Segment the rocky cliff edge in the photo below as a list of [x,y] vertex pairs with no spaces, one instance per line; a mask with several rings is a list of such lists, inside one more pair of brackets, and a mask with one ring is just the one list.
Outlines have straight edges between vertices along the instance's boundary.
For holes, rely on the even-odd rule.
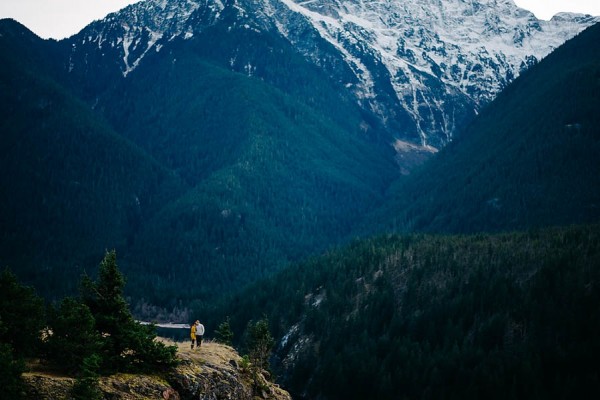
[[[104,399],[119,400],[130,400],[149,399],[172,400],[201,399],[208,400],[218,399],[253,400],[257,399],[280,400],[291,400],[291,396],[275,384],[270,382],[265,378],[266,372],[255,374],[245,367],[242,359],[233,348],[215,343],[205,342],[200,349],[191,350],[188,343],[178,343],[178,357],[181,361],[177,367],[170,371],[160,375],[118,374],[100,378],[100,385]],[[71,399],[70,391],[75,381],[73,378],[57,375],[33,366],[31,371],[22,375],[26,386],[26,399],[45,400]]]

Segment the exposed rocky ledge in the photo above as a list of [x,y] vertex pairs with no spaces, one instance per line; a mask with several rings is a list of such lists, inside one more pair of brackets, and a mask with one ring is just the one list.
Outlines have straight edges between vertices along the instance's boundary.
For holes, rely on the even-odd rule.
[[[291,400],[291,396],[285,391],[264,378],[265,373],[260,373],[255,376],[249,371],[243,368],[241,358],[233,348],[219,344],[207,342],[200,349],[190,350],[187,344],[179,344],[178,358],[182,361],[175,369],[162,375],[119,374],[100,378],[100,387],[106,400],[136,400],[140,399],[179,400],[195,399],[208,400],[224,399],[241,400],[265,399],[272,400]],[[35,371],[24,373],[23,378],[26,385],[26,399],[39,400],[49,400],[70,399],[69,393],[76,379],[45,372]]]

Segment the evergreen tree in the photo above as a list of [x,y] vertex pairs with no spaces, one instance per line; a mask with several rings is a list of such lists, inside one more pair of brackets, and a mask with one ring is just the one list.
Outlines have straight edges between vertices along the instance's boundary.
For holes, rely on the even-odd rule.
[[81,373],[78,377],[71,391],[73,398],[77,400],[98,400],[102,399],[102,392],[100,391],[98,379],[98,372],[101,360],[98,355],[92,355],[85,358],[82,362],[81,369]]
[[0,275],[0,315],[4,328],[0,333],[0,342],[10,344],[14,351],[21,356],[35,355],[40,346],[40,333],[45,324],[44,305],[43,300],[37,296],[32,288],[21,285],[17,280],[15,275],[6,269]]
[[116,261],[116,251],[107,252],[99,267],[99,276],[96,282],[92,281],[89,277],[84,277],[82,284],[82,296],[85,304],[89,307],[96,322],[96,328],[103,338],[101,371],[107,372],[118,371],[135,371],[146,370],[174,365],[175,361],[176,346],[168,346],[155,341],[156,335],[153,327],[140,325],[135,321],[123,296],[123,290],[125,283],[125,278],[119,270]]
[[[21,398],[22,384],[21,375],[24,370],[24,365],[21,359],[15,359],[14,353],[12,347],[8,344],[0,342],[0,386],[2,393],[2,398],[18,399]],[[0,335],[4,333],[5,329],[0,318]]]
[[50,321],[50,325],[52,333],[48,339],[46,347],[49,360],[56,364],[60,369],[68,373],[73,373],[78,372],[84,360],[92,356],[97,356],[101,349],[102,345],[102,338],[99,333],[95,329],[95,320],[91,313],[89,307],[73,298],[65,298],[61,303],[57,310],[51,310]]
[[215,331],[215,338],[217,342],[227,345],[232,346],[233,340],[234,335],[230,325],[230,319],[228,316],[225,321],[220,324]]
[[249,322],[247,332],[247,343],[248,353],[250,360],[255,367],[265,370],[269,370],[269,359],[275,342],[270,332],[268,319],[266,316],[255,323],[251,321]]

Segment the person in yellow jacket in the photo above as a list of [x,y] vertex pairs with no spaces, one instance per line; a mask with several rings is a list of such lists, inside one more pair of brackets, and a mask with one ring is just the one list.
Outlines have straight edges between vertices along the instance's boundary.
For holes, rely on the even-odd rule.
[[191,339],[191,349],[194,349],[194,346],[197,342],[197,337],[196,335],[197,331],[197,327],[199,323],[198,319],[194,324],[191,325],[190,335]]

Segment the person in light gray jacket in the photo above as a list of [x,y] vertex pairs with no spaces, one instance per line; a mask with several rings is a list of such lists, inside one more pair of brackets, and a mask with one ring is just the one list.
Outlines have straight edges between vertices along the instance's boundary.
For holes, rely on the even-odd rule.
[[205,331],[204,325],[198,321],[196,323],[196,341],[198,349],[200,347],[201,347],[202,342]]

